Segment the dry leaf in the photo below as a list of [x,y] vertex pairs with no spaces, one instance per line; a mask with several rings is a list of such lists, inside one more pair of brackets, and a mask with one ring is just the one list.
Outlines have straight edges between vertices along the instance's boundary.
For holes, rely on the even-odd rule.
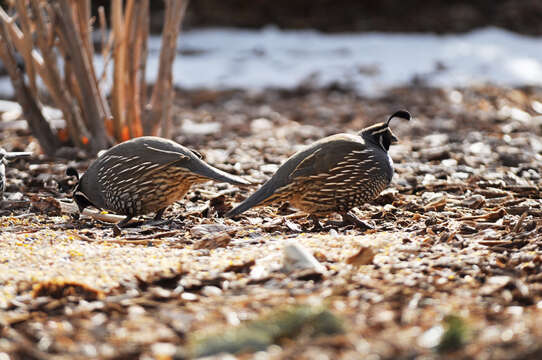
[[361,266],[371,264],[373,261],[375,254],[371,247],[361,247],[359,251],[354,255],[348,258],[347,257],[346,263],[352,265],[357,266]]

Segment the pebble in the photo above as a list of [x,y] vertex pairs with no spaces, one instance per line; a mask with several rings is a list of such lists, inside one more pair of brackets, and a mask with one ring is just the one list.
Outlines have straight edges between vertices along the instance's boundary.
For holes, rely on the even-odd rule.
[[283,261],[283,268],[286,272],[290,272],[296,270],[302,270],[309,269],[314,270],[318,272],[325,272],[325,267],[321,264],[318,261],[306,248],[299,244],[295,243],[291,243],[284,246]]
[[219,288],[215,286],[204,286],[201,291],[202,295],[209,297],[214,296],[219,296],[222,294],[222,290]]

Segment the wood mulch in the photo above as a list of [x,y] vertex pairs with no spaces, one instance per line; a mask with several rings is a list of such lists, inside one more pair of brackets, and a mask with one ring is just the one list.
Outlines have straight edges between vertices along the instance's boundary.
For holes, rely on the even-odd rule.
[[[412,87],[395,89],[378,98],[363,98],[346,89],[239,91],[179,91],[175,104],[176,141],[200,151],[210,164],[260,183],[266,180],[289,155],[318,138],[338,132],[353,132],[383,119],[394,110],[406,108],[416,117],[409,123],[396,121],[392,126],[401,142],[391,149],[396,171],[392,186],[371,203],[356,209],[357,215],[374,226],[374,231],[345,227],[312,232],[310,221],[290,207],[252,209],[235,221],[220,216],[256,188],[242,189],[226,184],[209,183],[193,188],[185,198],[166,211],[167,225],[128,227],[116,236],[107,213],[99,221],[84,215],[76,221],[68,193],[75,184],[64,174],[68,165],[84,170],[90,162],[82,156],[73,160],[51,160],[40,156],[8,163],[6,195],[0,209],[0,358],[29,359],[152,359],[183,359],[229,351],[244,359],[317,359],[400,358],[536,359],[542,357],[542,209],[541,190],[542,162],[542,88],[511,89],[488,86],[450,90]],[[0,145],[12,152],[38,149],[19,119],[2,115]],[[292,247],[306,252],[311,260],[291,267]]]

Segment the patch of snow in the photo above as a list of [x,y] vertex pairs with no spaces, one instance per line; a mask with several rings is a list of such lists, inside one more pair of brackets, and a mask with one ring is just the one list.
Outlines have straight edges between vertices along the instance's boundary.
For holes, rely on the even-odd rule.
[[[174,63],[174,82],[176,86],[187,88],[231,88],[260,89],[268,87],[291,88],[304,84],[323,86],[333,83],[348,85],[367,95],[377,95],[391,87],[408,84],[414,80],[430,85],[448,87],[465,86],[490,82],[499,85],[517,86],[524,85],[542,85],[542,39],[520,35],[497,28],[486,28],[463,34],[454,35],[367,33],[325,34],[314,31],[284,31],[270,26],[260,30],[244,30],[215,28],[182,32],[179,38],[179,52]],[[149,39],[149,55],[146,78],[152,82],[157,77],[160,45],[160,37],[154,36]],[[6,78],[0,78],[0,94],[12,94],[11,86]],[[103,68],[103,61],[98,54],[94,61],[99,75]]]

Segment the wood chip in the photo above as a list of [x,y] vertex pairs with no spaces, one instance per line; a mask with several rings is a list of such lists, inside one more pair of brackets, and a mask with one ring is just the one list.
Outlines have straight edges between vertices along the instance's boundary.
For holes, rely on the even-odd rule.
[[346,263],[355,266],[361,266],[365,265],[372,264],[375,254],[372,248],[370,247],[366,247],[362,246],[357,253],[353,255],[346,259]]

